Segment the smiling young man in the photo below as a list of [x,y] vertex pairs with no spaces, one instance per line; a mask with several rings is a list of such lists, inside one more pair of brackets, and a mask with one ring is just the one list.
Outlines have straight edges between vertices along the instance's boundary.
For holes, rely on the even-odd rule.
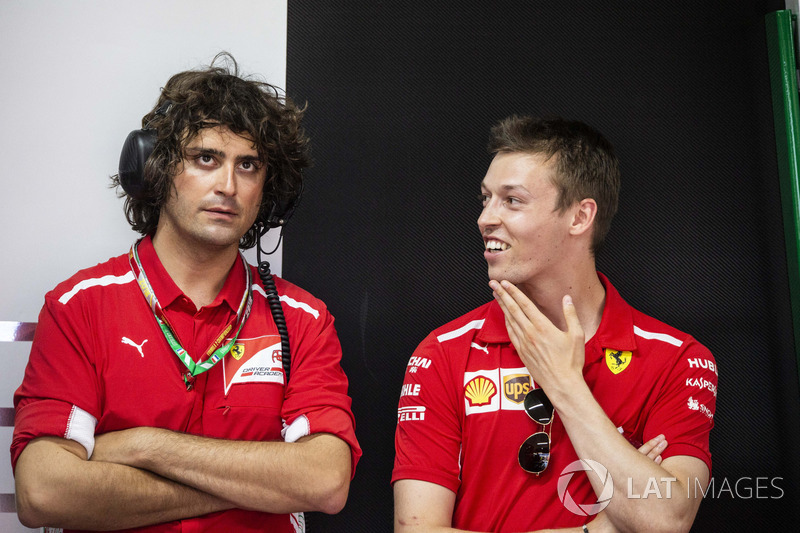
[[178,73],[167,82],[156,106],[142,121],[156,141],[146,163],[140,190],[125,183],[127,219],[143,236],[129,252],[78,273],[46,295],[24,380],[15,396],[16,422],[11,451],[15,472],[18,516],[29,527],[50,526],[67,530],[206,531],[305,531],[303,511],[338,512],[344,505],[360,450],[355,435],[346,378],[340,367],[341,350],[331,316],[322,301],[280,278],[274,278],[291,347],[291,371],[286,374],[281,330],[265,296],[271,292],[238,250],[254,246],[271,213],[297,197],[302,185],[301,170],[308,165],[307,140],[299,123],[303,112],[269,85],[239,77],[232,57],[227,66]]
[[480,188],[484,208],[477,222],[484,242],[493,301],[432,332],[418,347],[409,363],[399,406],[394,473],[395,532],[450,531],[534,531],[559,528],[577,532],[628,531],[689,531],[700,503],[695,487],[705,488],[710,478],[709,433],[713,425],[717,382],[716,365],[709,351],[691,337],[628,306],[605,276],[596,271],[595,258],[616,211],[620,179],[617,160],[607,139],[585,124],[564,120],[511,117],[494,126],[489,148],[495,155]]

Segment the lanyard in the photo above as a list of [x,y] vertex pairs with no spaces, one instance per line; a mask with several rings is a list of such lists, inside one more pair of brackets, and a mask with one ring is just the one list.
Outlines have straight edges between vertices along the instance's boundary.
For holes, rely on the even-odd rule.
[[[146,275],[138,255],[139,240],[131,248],[129,255],[129,263],[143,295],[149,306],[170,347],[188,370],[191,376],[194,377],[210,369],[230,351],[237,339],[250,313],[253,301],[251,272],[244,257],[240,254],[246,272],[246,284],[244,294],[238,308],[236,315],[224,328],[207,349],[199,362],[195,362],[185,349],[181,346],[160,304]],[[237,332],[228,343],[220,345],[228,334],[235,327]]]

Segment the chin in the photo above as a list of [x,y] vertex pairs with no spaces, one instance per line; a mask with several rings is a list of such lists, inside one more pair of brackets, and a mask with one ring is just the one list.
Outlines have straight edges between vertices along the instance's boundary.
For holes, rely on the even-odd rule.
[[500,281],[508,279],[507,273],[500,269],[496,269],[488,268],[488,278],[491,280],[495,280]]
[[238,246],[240,239],[233,236],[207,235],[203,235],[197,237],[196,243],[217,248],[225,248],[233,246],[235,244]]
[[489,268],[488,271],[488,277],[490,280],[503,281],[507,281],[517,286],[518,286],[525,281],[520,275],[513,272],[509,272],[501,269],[493,269]]

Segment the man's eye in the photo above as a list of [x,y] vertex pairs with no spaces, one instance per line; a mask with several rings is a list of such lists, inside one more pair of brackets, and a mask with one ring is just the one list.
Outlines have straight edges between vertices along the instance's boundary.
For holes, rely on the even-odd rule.
[[243,161],[240,163],[240,167],[243,171],[252,173],[257,171],[261,168],[261,164],[256,161]]
[[206,154],[202,154],[197,157],[198,161],[203,164],[207,165],[212,163],[214,158],[210,155]]
[[478,195],[478,198],[481,203],[481,204],[485,206],[489,199],[489,195],[485,194],[482,193]]

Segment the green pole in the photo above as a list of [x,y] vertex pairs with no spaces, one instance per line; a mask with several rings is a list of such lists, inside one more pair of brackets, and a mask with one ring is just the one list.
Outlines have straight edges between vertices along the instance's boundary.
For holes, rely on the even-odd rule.
[[800,369],[800,255],[800,170],[800,105],[798,101],[798,77],[794,46],[793,27],[796,17],[788,9],[766,14],[766,28],[773,107],[778,169],[779,174],[791,302],[793,322],[795,353]]

